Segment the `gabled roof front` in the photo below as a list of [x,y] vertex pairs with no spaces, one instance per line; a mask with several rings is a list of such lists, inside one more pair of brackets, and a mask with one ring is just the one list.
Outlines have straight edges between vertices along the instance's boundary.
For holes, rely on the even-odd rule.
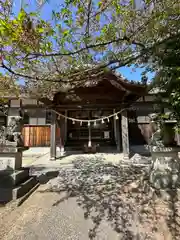
[[141,96],[146,95],[146,86],[137,83],[133,83],[125,80],[110,71],[104,73],[100,80],[89,80],[71,89],[67,92],[62,92],[60,91],[55,94],[53,101],[53,105],[80,104],[96,104],[101,103],[99,104],[112,103],[121,103],[127,101],[133,101]]

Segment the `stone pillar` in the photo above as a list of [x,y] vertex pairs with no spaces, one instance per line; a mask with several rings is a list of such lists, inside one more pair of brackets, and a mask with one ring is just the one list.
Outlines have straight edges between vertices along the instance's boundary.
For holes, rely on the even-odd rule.
[[51,133],[50,138],[51,136],[50,141],[50,160],[55,160],[56,158],[56,113],[52,111],[51,127]]
[[122,140],[122,148],[124,156],[124,159],[127,160],[129,159],[129,140],[128,125],[128,120],[127,111],[123,111],[121,114],[121,124]]

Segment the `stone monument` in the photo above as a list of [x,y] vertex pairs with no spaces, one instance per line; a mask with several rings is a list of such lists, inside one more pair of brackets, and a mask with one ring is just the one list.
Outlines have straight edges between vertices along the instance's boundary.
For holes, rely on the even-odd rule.
[[170,145],[164,144],[162,133],[161,123],[157,120],[157,116],[153,115],[152,117],[151,115],[151,122],[154,124],[156,129],[154,134],[152,136],[151,146],[152,166],[150,173],[150,181],[154,188],[159,189],[159,190],[166,189],[171,189],[178,188],[180,185],[180,162],[178,154],[180,151],[180,147],[174,145]]
[[29,169],[25,168],[22,168],[22,157],[23,151],[27,149],[24,145],[22,137],[23,119],[20,115],[16,117],[12,117],[7,127],[1,127],[0,130],[0,202],[6,202],[17,199],[25,194],[35,185],[36,181],[34,177],[29,177]]

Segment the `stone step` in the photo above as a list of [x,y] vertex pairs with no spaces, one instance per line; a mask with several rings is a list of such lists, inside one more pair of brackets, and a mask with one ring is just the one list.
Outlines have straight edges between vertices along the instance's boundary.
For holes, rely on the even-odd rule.
[[13,196],[13,200],[14,200],[21,197],[31,190],[37,183],[37,180],[35,176],[30,177],[27,181],[24,182],[16,188],[14,189]]
[[37,180],[35,176],[31,177],[24,182],[17,186],[10,188],[12,187],[6,188],[0,188],[0,202],[8,202],[12,200],[15,200],[23,196],[27,193],[37,184]]
[[12,171],[2,171],[4,172],[3,175],[0,176],[0,186],[1,188],[5,188],[9,187],[16,186],[22,182],[28,179],[29,177],[29,170],[28,168],[24,168],[24,169]]

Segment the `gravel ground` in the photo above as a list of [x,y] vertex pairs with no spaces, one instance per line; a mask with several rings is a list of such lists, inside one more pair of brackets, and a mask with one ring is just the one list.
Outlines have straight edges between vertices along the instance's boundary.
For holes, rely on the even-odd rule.
[[140,166],[127,166],[123,167],[120,165],[116,166],[111,163],[105,162],[103,158],[93,156],[88,158],[84,155],[75,157],[71,167],[61,167],[58,177],[53,177],[53,173],[49,173],[48,178],[50,182],[41,185],[36,191],[24,204],[2,216],[0,214],[0,240],[87,240],[91,239],[98,240],[174,240],[179,238],[172,237],[171,230],[168,224],[172,225],[173,215],[169,208],[169,203],[162,202],[158,198],[154,196],[154,192],[146,185],[147,171],[148,168]]
[[[82,208],[77,204],[76,198],[70,198],[62,202],[56,206],[53,206],[56,202],[65,197],[65,193],[62,193],[61,195],[53,193],[39,193],[38,191],[43,189],[42,185],[23,205],[13,211],[7,216],[3,219],[0,220],[0,239],[3,240],[70,240],[84,240],[89,239],[88,235],[89,231],[92,227],[92,220],[84,220],[84,212]],[[105,220],[101,225],[96,239],[109,240],[111,239],[118,240],[119,238],[118,234],[114,231]]]

